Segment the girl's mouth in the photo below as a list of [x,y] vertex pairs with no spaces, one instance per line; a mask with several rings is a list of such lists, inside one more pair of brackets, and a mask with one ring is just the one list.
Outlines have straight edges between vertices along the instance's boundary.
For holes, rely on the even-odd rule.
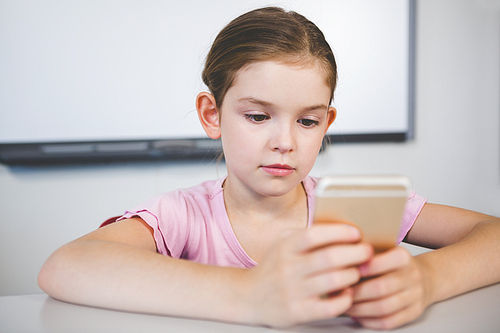
[[261,166],[262,170],[274,176],[287,176],[293,173],[295,169],[288,165],[284,164],[271,164],[273,165],[269,165]]

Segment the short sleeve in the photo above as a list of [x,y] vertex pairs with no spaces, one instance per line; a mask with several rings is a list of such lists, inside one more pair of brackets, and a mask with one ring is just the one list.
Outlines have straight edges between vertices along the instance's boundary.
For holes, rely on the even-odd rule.
[[402,242],[405,237],[414,224],[423,207],[427,201],[427,199],[418,195],[413,190],[406,202],[397,242],[398,244]]
[[135,217],[139,217],[147,223],[153,230],[153,234],[158,253],[176,258],[180,257],[187,239],[189,230],[185,216],[185,205],[182,194],[178,191],[166,193],[154,197],[140,205],[132,209],[126,211],[118,220]]
[[117,219],[117,221],[134,217],[140,217],[144,221],[152,228],[154,232],[153,234],[157,249],[158,253],[170,256],[172,255],[167,247],[160,229],[159,230],[158,217],[154,213],[150,211],[146,208],[143,209],[133,209],[129,211],[126,211],[124,215]]

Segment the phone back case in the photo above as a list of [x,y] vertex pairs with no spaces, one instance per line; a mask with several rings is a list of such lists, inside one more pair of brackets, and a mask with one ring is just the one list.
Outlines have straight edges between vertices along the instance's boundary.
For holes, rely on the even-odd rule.
[[314,223],[345,223],[355,226],[360,230],[364,240],[372,244],[377,252],[381,252],[395,246],[397,239],[406,201],[411,191],[411,184],[407,177],[397,175],[391,176],[328,176],[321,178],[316,187],[316,204],[314,216]]

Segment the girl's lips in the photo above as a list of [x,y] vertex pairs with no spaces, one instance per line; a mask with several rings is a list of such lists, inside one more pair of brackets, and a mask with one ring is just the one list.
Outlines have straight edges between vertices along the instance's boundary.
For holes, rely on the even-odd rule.
[[288,165],[278,164],[274,164],[272,165],[266,165],[261,167],[264,171],[274,176],[286,176],[291,174],[294,172],[294,168]]

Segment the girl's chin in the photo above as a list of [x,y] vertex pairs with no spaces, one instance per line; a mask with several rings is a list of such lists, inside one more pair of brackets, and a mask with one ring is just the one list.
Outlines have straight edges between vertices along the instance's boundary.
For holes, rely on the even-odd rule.
[[262,196],[271,197],[280,197],[290,193],[291,192],[299,186],[301,182],[299,181],[297,182],[292,183],[294,184],[275,184],[278,182],[271,182],[262,188],[256,188],[252,186],[256,192],[262,195]]

